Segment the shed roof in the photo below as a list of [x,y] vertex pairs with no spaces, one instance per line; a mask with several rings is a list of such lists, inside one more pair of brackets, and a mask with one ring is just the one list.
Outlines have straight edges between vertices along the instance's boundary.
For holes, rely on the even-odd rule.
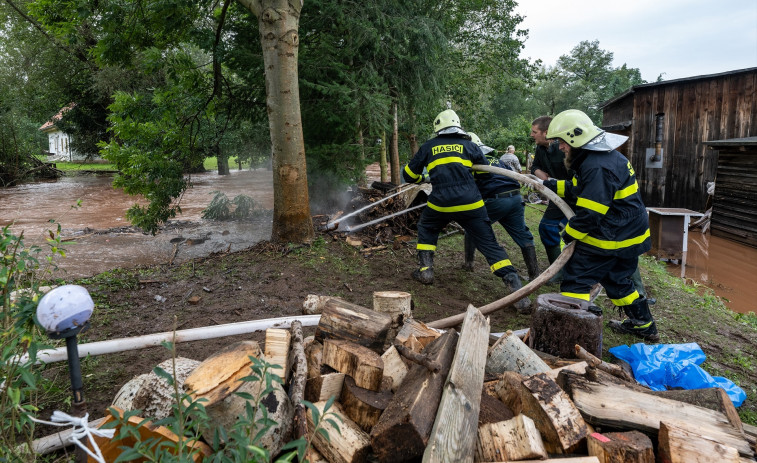
[[55,122],[61,120],[63,113],[74,107],[76,104],[72,103],[60,109],[57,114],[53,116],[53,117],[41,126],[38,130],[47,131],[55,127]]
[[713,147],[738,146],[757,146],[757,136],[752,137],[738,138],[719,140],[706,141],[703,144]]
[[753,72],[757,72],[757,67],[751,67],[753,68],[748,68],[713,74],[703,75],[657,82],[635,85],[628,90],[600,104],[598,108],[603,108],[623,99],[632,94],[638,89],[646,88],[692,81],[709,79],[742,73]]

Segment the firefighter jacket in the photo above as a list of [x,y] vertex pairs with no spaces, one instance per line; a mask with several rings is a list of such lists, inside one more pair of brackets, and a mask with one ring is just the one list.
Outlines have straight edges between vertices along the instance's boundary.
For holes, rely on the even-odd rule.
[[403,173],[404,179],[409,183],[420,183],[423,179],[423,169],[426,168],[433,188],[427,203],[428,207],[440,212],[455,212],[466,211],[484,207],[484,203],[474,180],[470,167],[475,164],[487,164],[486,159],[479,147],[473,142],[459,134],[440,135],[424,143],[405,167]]
[[634,170],[627,158],[617,151],[594,151],[577,149],[574,154],[571,166],[576,175],[570,180],[548,180],[543,183],[561,197],[574,198],[576,202],[575,215],[569,220],[563,233],[564,242],[576,240],[581,248],[591,253],[629,258],[638,256],[651,249],[651,243],[647,212],[640,195]]
[[[574,176],[564,165],[564,154],[559,148],[559,142],[556,141],[549,144],[548,148],[538,145],[536,145],[534,158],[531,169],[532,175],[537,169],[546,172],[549,177],[559,180],[569,180]],[[559,220],[563,218],[564,214],[554,203],[550,202],[544,214],[545,219]],[[565,198],[571,209],[575,210],[575,202],[570,198]]]
[[[479,190],[484,199],[492,198],[496,195],[500,193],[515,191],[519,192],[520,188],[519,182],[503,175],[492,174],[487,172],[475,172],[474,177]],[[488,166],[489,165],[513,171],[511,167],[505,164],[499,159],[493,156],[486,156]]]

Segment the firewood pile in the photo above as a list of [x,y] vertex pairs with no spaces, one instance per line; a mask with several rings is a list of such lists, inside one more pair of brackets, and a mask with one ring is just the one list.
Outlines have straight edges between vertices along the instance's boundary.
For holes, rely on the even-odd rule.
[[[192,371],[177,379],[194,398],[204,397],[215,426],[230,425],[244,409],[246,400],[234,392],[253,392],[261,385],[238,380],[249,373],[249,355],[283,367],[274,372],[284,381],[265,401],[271,419],[277,422],[262,444],[275,456],[286,442],[304,435],[313,443],[309,462],[419,461],[470,462],[550,461],[566,463],[603,462],[754,462],[755,428],[742,424],[732,403],[721,389],[654,392],[637,384],[625,369],[603,361],[576,344],[573,359],[558,358],[532,350],[513,332],[491,337],[489,320],[471,305],[459,330],[436,331],[412,317],[410,294],[396,291],[375,292],[372,310],[337,298],[310,295],[304,309],[322,314],[314,335],[303,339],[302,328],[296,321],[289,330],[268,329],[263,350],[253,341],[234,344],[197,365],[184,363]],[[155,380],[143,377],[142,384],[150,384],[150,395],[139,387],[125,387],[115,402],[124,410],[134,406],[133,396],[144,410],[168,410],[150,403],[165,401]],[[314,404],[322,419],[328,399],[337,399],[328,411],[335,420],[321,420],[319,425],[328,432],[329,439],[316,432],[313,414],[303,405],[303,399]]]

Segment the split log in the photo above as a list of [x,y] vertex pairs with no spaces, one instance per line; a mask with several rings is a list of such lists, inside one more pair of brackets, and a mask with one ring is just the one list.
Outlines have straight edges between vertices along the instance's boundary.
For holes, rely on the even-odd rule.
[[441,332],[431,328],[423,323],[413,319],[409,319],[403,324],[396,337],[394,343],[398,343],[416,352],[420,352],[425,347],[432,341],[440,336]]
[[490,395],[485,388],[483,388],[481,398],[480,409],[478,419],[478,423],[479,427],[484,424],[491,423],[495,423],[512,419],[514,415],[507,405],[506,405],[495,396]]
[[304,398],[307,376],[307,362],[304,350],[304,344],[302,328],[302,324],[298,321],[294,321],[291,326],[292,366],[289,370],[293,372],[289,393],[294,409],[293,425],[294,440],[307,435],[307,427],[306,408],[303,402]]
[[[143,416],[155,419],[162,419],[168,417],[172,412],[172,406],[176,403],[177,399],[174,386],[169,384],[166,379],[152,372],[140,375],[127,382],[116,395],[112,405],[124,411],[141,410]],[[171,374],[181,390],[185,381],[201,362],[181,357],[177,357],[174,364],[174,359],[169,359],[156,366]]]
[[621,429],[633,429],[648,433],[656,433],[659,429],[660,422],[664,421],[672,425],[686,428],[689,423],[696,423],[698,431],[709,436],[724,445],[736,448],[741,455],[748,457],[753,455],[745,436],[735,428],[722,413],[677,401],[656,396],[622,387],[593,383],[582,377],[570,374],[560,376],[564,379],[565,386],[575,405],[590,424],[605,425]]
[[377,353],[363,346],[352,343],[348,341],[326,339],[324,343],[323,356],[323,363],[353,378],[359,387],[379,392],[383,377],[383,361]]
[[[308,427],[311,431],[310,440],[317,450],[331,463],[358,463],[367,461],[367,456],[370,449],[370,440],[368,435],[364,432],[351,420],[346,416],[337,403],[333,403],[330,409],[324,412],[326,402],[318,402],[313,405],[318,409],[321,419],[318,425],[328,433],[329,439],[324,438],[320,433],[315,432],[316,427],[313,418],[312,411],[308,409]],[[328,416],[332,414],[338,417],[334,421],[338,422],[338,430],[324,419],[324,413]]]
[[389,378],[391,381],[391,389],[393,392],[398,389],[405,377],[408,371],[408,367],[407,367],[394,346],[392,346],[386,350],[382,356],[382,359],[384,363],[384,378]]
[[387,338],[390,340],[394,339],[400,327],[406,319],[412,318],[411,303],[411,294],[406,292],[398,291],[378,291],[373,293],[373,308],[376,312],[385,313],[392,317],[392,324]]
[[709,388],[689,390],[681,390],[649,391],[648,393],[655,396],[671,399],[723,413],[731,424],[739,431],[744,431],[741,419],[731,400],[723,389],[717,387]]
[[194,370],[186,379],[183,386],[193,400],[206,399],[205,406],[210,405],[224,398],[239,388],[242,384],[241,378],[248,376],[250,372],[251,362],[250,357],[260,357],[261,351],[257,342],[253,341],[242,341],[230,345],[209,357],[199,365]]
[[344,373],[334,372],[336,373],[328,373],[313,377],[307,379],[305,394],[305,399],[310,402],[327,401],[331,396],[340,397],[345,377]]
[[488,359],[486,363],[486,374],[498,375],[506,371],[513,371],[526,376],[551,371],[550,367],[511,331],[507,331],[489,350]]
[[501,399],[516,413],[522,413],[533,419],[542,436],[547,450],[551,453],[571,453],[577,450],[589,433],[589,429],[581,415],[565,392],[545,373],[532,376],[518,383],[516,375],[504,373],[501,381],[502,385],[497,389]]
[[291,335],[289,331],[283,329],[269,328],[265,333],[264,356],[267,362],[274,365],[279,365],[279,368],[272,368],[269,372],[279,377],[285,384],[288,377],[288,358],[291,341]]
[[579,362],[557,368],[553,368],[545,374],[551,378],[551,379],[557,382],[558,377],[562,371],[569,371],[581,375],[585,374],[588,364],[584,361]]
[[[168,442],[173,444],[166,447],[170,452],[175,454],[175,444],[179,442],[179,437],[165,426],[156,426],[138,416],[132,416],[127,420],[138,432],[142,442],[152,439]],[[105,461],[110,462],[115,461],[123,451],[123,447],[133,447],[137,442],[136,438],[129,436],[119,440],[113,440],[104,437],[94,436],[95,443],[100,449]],[[183,455],[195,462],[200,462],[212,453],[210,447],[201,441],[184,439]],[[113,422],[115,418],[112,414],[108,414],[98,426],[102,428],[105,424]],[[117,414],[122,418],[124,411],[114,407]],[[82,442],[92,450],[90,443],[85,438]],[[116,426],[116,436],[120,431],[120,426]],[[88,457],[86,461],[94,463],[94,459]]]
[[636,382],[634,377],[630,376],[623,368],[618,365],[612,364],[605,362],[588,351],[578,344],[575,344],[575,353],[576,357],[585,361],[590,366],[606,372],[624,380],[634,383]]
[[476,432],[478,428],[478,418],[490,328],[489,319],[484,317],[476,308],[470,305],[461,329],[460,337],[452,364],[445,385],[430,438],[423,456],[423,463],[438,462],[472,462],[476,446]]
[[345,378],[339,399],[339,402],[344,413],[366,432],[370,432],[372,428],[378,421],[381,414],[385,410],[394,395],[390,391],[376,392],[358,387],[353,379],[349,376]]
[[415,460],[423,454],[433,426],[442,393],[443,386],[451,365],[457,343],[458,336],[455,330],[450,330],[432,342],[422,352],[437,360],[442,366],[441,372],[434,373],[420,365],[413,365],[377,423],[371,431],[371,443],[379,462],[399,462]]
[[629,432],[593,433],[587,439],[588,452],[590,456],[595,456],[599,459],[600,463],[655,463],[655,458],[653,445],[649,437],[638,431],[631,431]]
[[[271,386],[273,391],[262,397],[262,392],[266,387],[264,379],[254,381],[243,381],[238,389],[212,404],[204,404],[206,412],[209,418],[208,427],[200,429],[206,442],[212,442],[217,428],[222,428],[229,431],[241,416],[253,423],[263,418],[263,408],[267,409],[267,418],[276,423],[254,444],[266,449],[273,455],[278,454],[281,449],[291,438],[291,433],[293,426],[294,406],[280,383],[272,382]],[[254,417],[248,416],[246,408],[248,403],[254,406],[256,401],[259,405]],[[253,401],[249,401],[237,394],[248,394],[253,397]]]
[[480,462],[499,461],[517,461],[527,459],[547,459],[547,452],[543,444],[541,436],[534,423],[529,417],[521,414],[509,420],[496,423],[486,424],[479,427],[476,454],[476,461]]
[[441,365],[434,360],[423,354],[418,353],[400,344],[397,344],[393,346],[400,355],[411,362],[421,365],[433,372],[437,372],[441,370]]
[[323,364],[322,361],[323,346],[320,342],[314,341],[305,348],[305,352],[307,363],[307,378],[310,379],[319,376],[323,373],[321,369]]
[[495,391],[500,400],[509,407],[513,414],[516,415],[523,413],[524,406],[521,394],[522,390],[521,384],[525,377],[515,372],[506,371],[501,376],[495,387]]
[[689,427],[673,425],[667,422],[661,422],[658,440],[658,452],[660,461],[666,463],[707,463],[715,461],[722,463],[738,463],[742,460],[739,455],[739,451],[734,448],[721,443],[700,431],[694,422]]
[[331,298],[325,303],[315,336],[318,341],[322,342],[326,339],[346,340],[373,350],[379,354],[383,353],[383,349],[392,320],[390,315],[378,312],[337,299]]

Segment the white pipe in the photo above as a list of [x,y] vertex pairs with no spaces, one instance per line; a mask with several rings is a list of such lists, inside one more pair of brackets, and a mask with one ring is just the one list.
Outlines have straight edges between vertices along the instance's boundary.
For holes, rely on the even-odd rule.
[[[78,345],[79,357],[93,356],[159,346],[163,342],[185,342],[210,339],[250,333],[274,327],[279,328],[288,328],[294,320],[299,320],[305,326],[316,326],[319,322],[321,316],[317,314],[275,318],[242,322],[175,331],[175,340],[173,331],[128,338],[124,338],[88,343]],[[67,347],[39,351],[37,355],[37,363],[52,363],[67,360]],[[20,363],[25,363],[29,361],[28,353],[21,358]]]
[[348,233],[355,232],[366,227],[374,224],[379,223],[393,217],[404,214],[421,207],[425,207],[427,203],[425,203],[406,209],[405,209],[386,216],[381,217],[372,221],[355,226],[348,226],[346,230]]

